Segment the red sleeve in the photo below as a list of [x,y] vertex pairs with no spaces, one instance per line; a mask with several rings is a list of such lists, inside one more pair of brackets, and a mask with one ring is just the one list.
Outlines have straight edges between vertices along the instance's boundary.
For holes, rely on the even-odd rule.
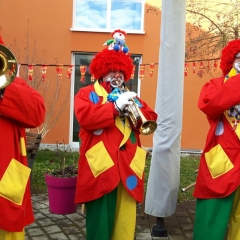
[[224,111],[237,104],[240,103],[240,91],[237,90],[240,88],[240,75],[236,75],[236,76],[229,78],[224,84],[223,82],[223,78],[219,78],[213,79],[209,82],[204,85],[200,93],[198,104],[199,109],[205,113],[208,117],[210,119],[214,119],[220,116]]
[[27,85],[23,79],[16,77],[12,83],[5,88],[4,96],[0,104],[0,114],[16,121],[20,124],[21,127],[27,128],[31,128],[38,127],[44,120],[45,115],[45,111],[44,101],[41,95],[34,89]]
[[90,87],[81,88],[75,96],[74,103],[74,109],[76,118],[80,126],[84,128],[86,130],[95,130],[95,129],[111,127],[115,125],[115,119],[114,110],[116,111],[113,106],[114,104],[109,102],[104,104],[102,104],[102,97],[97,96],[92,86],[88,86]]

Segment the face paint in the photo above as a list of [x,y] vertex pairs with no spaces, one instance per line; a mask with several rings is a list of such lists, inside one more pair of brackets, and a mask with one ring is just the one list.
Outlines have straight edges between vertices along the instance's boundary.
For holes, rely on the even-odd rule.
[[240,72],[240,59],[236,60],[234,63],[234,68],[238,71],[236,72]]
[[107,82],[110,82],[110,84],[113,88],[120,87],[124,81],[123,77],[122,76],[118,77],[117,78],[115,77],[111,77],[107,78]]
[[122,83],[123,85],[124,79],[124,74],[122,72],[118,71],[114,72],[110,72],[106,77],[106,81],[110,83],[110,85],[114,88],[121,87]]

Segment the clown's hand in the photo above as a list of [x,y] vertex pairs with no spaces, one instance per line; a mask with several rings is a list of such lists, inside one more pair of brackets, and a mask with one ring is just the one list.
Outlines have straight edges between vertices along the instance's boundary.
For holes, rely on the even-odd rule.
[[120,111],[123,111],[126,106],[133,104],[133,102],[132,98],[134,98],[138,95],[134,92],[129,91],[122,93],[115,102],[115,103],[117,107]]

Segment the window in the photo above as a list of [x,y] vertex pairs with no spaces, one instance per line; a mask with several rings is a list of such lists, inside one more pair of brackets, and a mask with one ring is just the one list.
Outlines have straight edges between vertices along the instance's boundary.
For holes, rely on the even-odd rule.
[[[74,85],[72,91],[73,93],[74,91],[74,96],[76,95],[80,88],[81,88],[94,83],[91,79],[91,76],[89,72],[89,66],[93,57],[95,53],[75,53],[74,56],[75,66],[74,81]],[[129,89],[129,90],[133,91],[137,93],[139,88],[138,80],[139,64],[139,59],[141,59],[141,55],[133,54],[131,56],[134,61],[135,65],[135,68],[134,79],[129,80],[126,84],[126,85]],[[71,136],[72,136],[71,142],[73,143],[75,142],[79,143],[78,135],[80,127],[77,121],[73,112],[72,113],[72,132]],[[80,66],[86,66],[86,71],[84,77],[84,81],[80,81],[82,75],[80,71]],[[78,145],[73,146],[78,148]],[[137,59],[136,63],[135,64],[135,59]],[[73,103],[73,98],[72,101]]]
[[144,0],[74,0],[73,26],[73,30],[96,31],[110,31],[121,28],[125,31],[130,32],[134,32],[138,33],[143,32],[144,5]]

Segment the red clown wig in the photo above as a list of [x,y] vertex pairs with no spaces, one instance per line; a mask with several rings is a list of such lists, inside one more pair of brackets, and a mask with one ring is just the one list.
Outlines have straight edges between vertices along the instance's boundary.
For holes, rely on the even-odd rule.
[[221,58],[220,67],[222,70],[224,76],[225,76],[229,73],[232,68],[233,62],[235,57],[239,52],[240,54],[240,39],[236,39],[238,40],[233,40],[228,43],[222,50]]
[[125,81],[127,81],[130,79],[133,68],[133,64],[132,60],[129,55],[121,51],[109,50],[107,47],[100,52],[96,54],[92,61],[90,65],[90,73],[94,75],[95,79],[100,79],[106,75],[111,71],[122,71],[124,74]]

